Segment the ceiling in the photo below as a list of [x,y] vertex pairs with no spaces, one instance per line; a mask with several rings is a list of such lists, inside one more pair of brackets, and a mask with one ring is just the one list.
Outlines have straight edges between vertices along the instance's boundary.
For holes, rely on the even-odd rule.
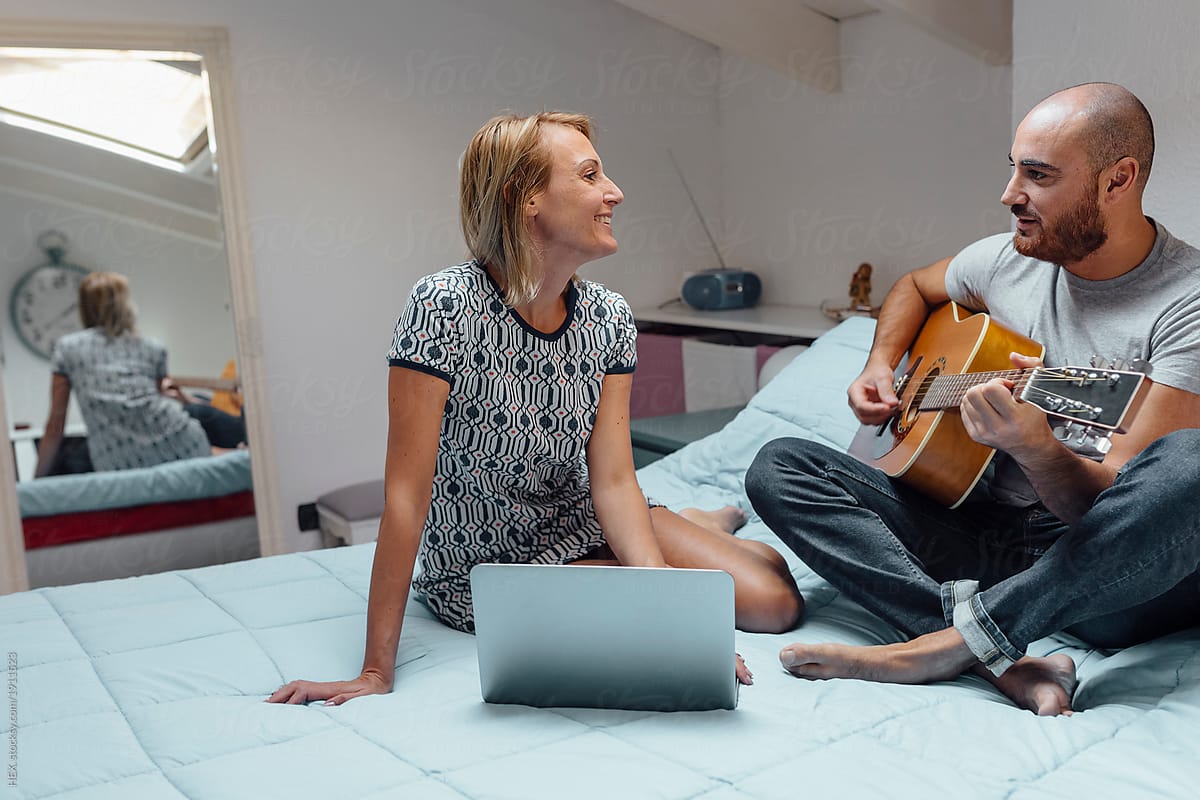
[[863,0],[805,0],[803,4],[814,11],[836,20],[846,19],[877,11],[876,7]]
[[716,46],[764,64],[789,77],[828,92],[840,91],[840,21],[878,11],[904,24],[913,25],[979,59],[995,65],[1011,64],[1013,0],[736,0],[616,0],[614,1]]

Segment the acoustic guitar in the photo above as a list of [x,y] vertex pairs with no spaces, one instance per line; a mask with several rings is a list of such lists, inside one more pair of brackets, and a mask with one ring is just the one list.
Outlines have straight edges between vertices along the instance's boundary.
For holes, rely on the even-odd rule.
[[1137,412],[1151,381],[1141,372],[1079,367],[1043,367],[1021,370],[1012,368],[1009,352],[1042,357],[1043,346],[998,324],[985,313],[970,313],[951,302],[935,310],[927,319],[909,351],[906,369],[898,376],[894,388],[900,403],[893,417],[881,426],[864,426],[851,444],[850,454],[952,508],[962,503],[979,481],[996,451],[971,439],[961,421],[959,405],[967,389],[999,377],[1012,382],[1014,397],[1036,406],[1048,415],[1068,422],[1055,429],[1058,438],[1089,444],[1098,456],[1108,451],[1110,434],[1123,432],[1123,424]]

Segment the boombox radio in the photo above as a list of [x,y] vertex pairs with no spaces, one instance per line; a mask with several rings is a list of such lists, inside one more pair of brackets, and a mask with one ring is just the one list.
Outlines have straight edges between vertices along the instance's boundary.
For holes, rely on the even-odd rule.
[[681,295],[684,302],[699,310],[723,310],[749,308],[756,305],[761,295],[761,282],[757,275],[750,271],[722,268],[697,273],[686,278],[681,289]]
[[750,308],[756,305],[761,295],[761,282],[756,274],[748,271],[728,268],[724,258],[672,153],[668,148],[669,157],[721,267],[693,274],[685,278],[681,290],[681,297],[684,303],[696,309],[706,311]]

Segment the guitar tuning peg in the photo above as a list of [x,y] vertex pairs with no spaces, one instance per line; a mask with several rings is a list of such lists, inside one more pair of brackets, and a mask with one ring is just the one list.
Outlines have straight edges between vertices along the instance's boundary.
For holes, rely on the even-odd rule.
[[1099,430],[1073,421],[1054,427],[1053,433],[1057,439],[1078,455],[1101,461],[1111,448],[1112,444],[1108,431]]
[[1119,371],[1133,371],[1148,375],[1152,372],[1152,365],[1146,360],[1141,358],[1129,359],[1120,358],[1116,359],[1110,359],[1094,354],[1090,359],[1090,365],[1097,369]]

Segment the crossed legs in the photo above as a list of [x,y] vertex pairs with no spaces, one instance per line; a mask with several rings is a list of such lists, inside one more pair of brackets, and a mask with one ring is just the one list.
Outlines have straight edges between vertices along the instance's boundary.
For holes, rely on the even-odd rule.
[[1019,705],[1041,714],[1068,713],[1075,684],[1074,664],[1065,655],[1039,659],[1023,655],[1028,642],[1069,626],[1108,646],[1128,644],[1200,622],[1200,522],[1193,498],[1200,482],[1200,431],[1190,430],[1163,437],[1130,462],[1085,518],[1071,530],[1062,525],[1025,554],[978,556],[997,537],[1018,543],[1031,541],[1032,517],[991,508],[1000,518],[997,532],[984,530],[992,518],[931,508],[884,477],[828,449],[794,440],[773,443],[764,448],[747,477],[747,491],[763,518],[811,567],[855,599],[914,638],[906,643],[872,647],[799,643],[783,648],[781,660],[792,673],[809,678],[854,677],[877,681],[919,683],[951,678],[969,669],[985,677]]

